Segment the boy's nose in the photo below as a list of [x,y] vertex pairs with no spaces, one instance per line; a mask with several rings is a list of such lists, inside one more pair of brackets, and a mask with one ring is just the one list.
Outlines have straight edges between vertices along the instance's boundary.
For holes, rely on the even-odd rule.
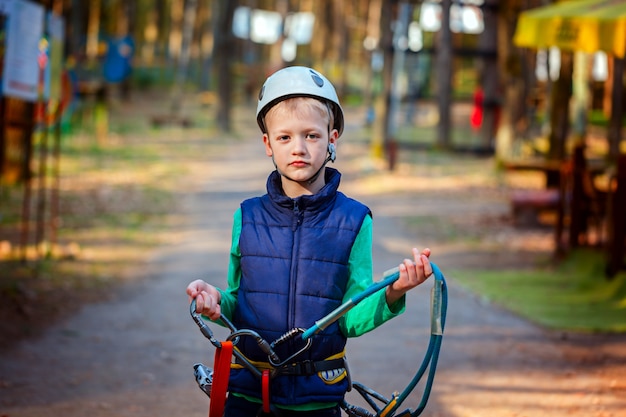
[[293,142],[293,147],[292,151],[297,154],[301,154],[306,153],[306,142],[305,138],[297,137]]

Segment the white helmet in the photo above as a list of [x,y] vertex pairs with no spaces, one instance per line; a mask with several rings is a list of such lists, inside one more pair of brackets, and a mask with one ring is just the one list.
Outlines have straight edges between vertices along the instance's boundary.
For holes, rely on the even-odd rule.
[[336,92],[333,86],[328,79],[318,72],[308,67],[296,66],[281,69],[268,77],[261,89],[259,95],[256,114],[258,124],[262,132],[267,132],[264,123],[264,117],[268,110],[281,101],[295,97],[310,97],[322,100],[328,104],[334,115],[334,124],[333,128],[338,130],[339,137],[342,133],[344,125],[344,115]]

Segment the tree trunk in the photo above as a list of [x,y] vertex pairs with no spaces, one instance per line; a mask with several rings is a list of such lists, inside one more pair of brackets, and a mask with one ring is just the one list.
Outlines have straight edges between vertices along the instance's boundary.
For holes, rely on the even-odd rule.
[[437,131],[437,144],[440,148],[445,149],[451,148],[451,106],[452,74],[452,37],[450,27],[450,12],[451,0],[441,0],[441,28],[438,34],[438,41],[436,49],[436,66],[437,96],[439,119]]
[[84,53],[81,45],[86,29],[84,26],[84,8],[87,4],[79,0],[72,0],[70,11],[70,18],[66,28],[68,33],[69,42],[68,43],[68,55],[76,58]]
[[[374,69],[372,63],[375,45],[375,43],[380,43],[380,24],[379,24],[382,7],[382,0],[369,0],[367,15],[366,34],[366,39],[369,44],[368,48],[369,52],[368,55],[369,60],[365,78],[363,100],[368,109],[368,111],[373,108],[374,84]],[[368,122],[372,122],[371,121],[368,117]]]
[[170,5],[169,16],[169,21],[167,47],[168,52],[167,57],[167,70],[175,69],[175,63],[178,62],[181,52],[184,9],[184,0],[172,0]]
[[380,26],[380,31],[381,37],[379,45],[380,53],[382,54],[384,64],[382,68],[382,90],[375,99],[374,111],[375,115],[374,124],[372,130],[372,153],[374,157],[382,157],[388,144],[389,104],[391,89],[393,52],[392,47],[392,34],[390,29],[391,25],[393,10],[393,0],[383,0],[381,3]]
[[[211,75],[213,64],[212,49],[214,42],[213,29],[216,25],[215,12],[210,6],[203,3],[203,18],[200,31],[199,40],[200,49],[199,60],[201,67],[199,77],[199,87],[200,91],[209,91],[211,88]],[[249,43],[251,47],[252,42]]]
[[[559,78],[554,84],[552,95],[552,107],[550,123],[549,148],[548,158],[551,160],[563,160],[565,156],[565,147],[568,135],[569,127],[569,105],[572,93],[573,55],[571,52],[566,52],[562,51]],[[559,183],[559,172],[547,174],[547,187],[557,187]]]
[[335,81],[335,86],[340,100],[346,95],[347,91],[349,68],[348,53],[351,34],[346,24],[345,17],[353,14],[350,6],[350,2],[333,2],[334,19],[332,40],[335,53],[333,60],[333,66],[336,70],[332,72],[336,74]]
[[522,61],[519,56],[515,56],[512,41],[512,22],[516,21],[516,16],[507,8],[499,8],[497,22],[498,26],[498,38],[497,47],[498,65],[502,80],[502,84],[506,86],[503,93],[504,97],[503,105],[501,109],[500,120],[496,135],[496,139],[495,150],[497,159],[501,161],[510,157],[515,134],[514,125],[516,113],[516,108],[520,102],[524,102],[524,97],[520,95],[520,90],[517,86],[520,80],[528,71],[523,72],[521,69]]
[[620,148],[623,110],[623,102],[622,100],[624,87],[623,84],[623,79],[625,60],[616,57],[614,58],[613,73],[612,104],[608,135],[609,145],[609,157],[611,161],[615,161],[619,158]]
[[498,32],[497,17],[496,13],[497,9],[497,2],[491,0],[485,2],[483,6],[484,24],[485,30],[480,36],[479,43],[479,47],[483,55],[483,65],[481,73],[481,83],[484,94],[483,107],[483,118],[480,130],[481,144],[481,148],[490,150],[494,148],[494,143],[501,105],[499,83],[500,83],[497,65],[497,48]]
[[197,0],[186,0],[183,17],[182,37],[181,41],[180,54],[178,58],[178,63],[175,78],[171,110],[171,114],[175,116],[179,113],[182,105],[182,91],[186,81],[190,58],[191,40],[192,42],[195,18],[197,11]]
[[219,0],[215,2],[218,9],[217,24],[215,28],[214,37],[215,41],[214,48],[214,59],[216,63],[218,91],[217,122],[219,129],[224,132],[229,132],[231,129],[231,121],[232,99],[231,94],[233,83],[232,73],[231,69],[233,58],[233,49],[234,41],[231,29],[234,12],[238,4],[237,0]]
[[94,0],[90,2],[89,9],[89,14],[87,30],[86,52],[87,60],[91,63],[96,61],[98,53],[98,49],[100,25],[101,12],[100,8],[101,4],[101,0]]

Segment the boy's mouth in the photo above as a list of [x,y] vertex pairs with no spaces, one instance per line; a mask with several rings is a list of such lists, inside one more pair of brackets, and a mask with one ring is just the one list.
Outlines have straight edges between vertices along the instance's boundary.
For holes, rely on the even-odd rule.
[[304,161],[295,161],[289,164],[294,167],[304,167],[309,166],[307,165],[309,164]]

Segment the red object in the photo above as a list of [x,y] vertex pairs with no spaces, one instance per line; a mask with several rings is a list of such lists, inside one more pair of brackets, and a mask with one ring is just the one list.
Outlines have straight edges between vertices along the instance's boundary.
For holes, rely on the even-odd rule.
[[479,130],[482,124],[483,118],[483,110],[484,94],[482,88],[477,88],[474,94],[473,98],[474,104],[470,118],[470,122],[471,126],[474,130]]
[[230,373],[230,368],[233,345],[231,341],[221,342],[221,347],[217,348],[215,353],[214,364],[215,370],[213,384],[211,390],[211,398],[209,410],[209,417],[222,417],[223,415]]
[[267,370],[263,370],[262,377],[262,389],[263,411],[266,414],[270,414],[270,371],[266,369]]

